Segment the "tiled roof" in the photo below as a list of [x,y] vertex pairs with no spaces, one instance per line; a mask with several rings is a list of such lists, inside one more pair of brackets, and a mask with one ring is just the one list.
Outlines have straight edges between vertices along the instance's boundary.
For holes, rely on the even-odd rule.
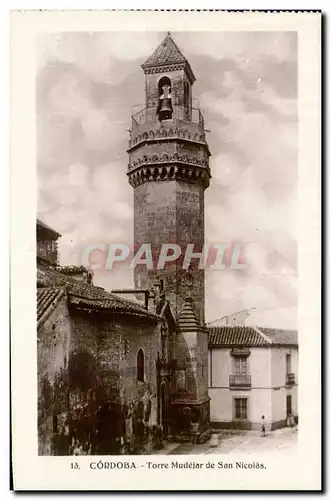
[[169,34],[146,61],[142,66],[143,68],[147,66],[155,66],[187,62],[186,58],[182,54],[178,47]]
[[214,327],[208,327],[208,342],[209,346],[238,346],[257,347],[270,345],[267,339],[252,327],[244,326],[218,326]]
[[65,288],[50,287],[45,288],[37,288],[37,326],[39,327],[46,320],[49,315],[55,308],[61,299],[65,294]]
[[208,327],[208,342],[209,346],[214,346],[225,347],[236,346],[259,347],[283,345],[298,345],[298,340],[296,331],[267,328],[259,328],[251,326],[217,326],[215,327]]
[[178,328],[183,331],[195,330],[200,327],[200,323],[193,308],[192,304],[192,300],[190,297],[186,297],[184,307],[180,314],[178,318]]
[[44,229],[52,233],[53,233],[53,235],[57,237],[61,237],[61,234],[56,231],[52,228],[39,219],[37,219],[37,227]]
[[42,287],[65,287],[68,297],[69,302],[74,305],[84,308],[100,310],[108,310],[114,313],[152,319],[157,320],[158,316],[147,310],[138,303],[124,299],[99,287],[93,286],[66,275],[53,268],[42,263],[37,270],[37,284]]
[[268,337],[273,345],[277,344],[278,345],[298,345],[298,332],[295,330],[290,330],[276,329],[270,328],[258,327],[258,330]]
[[74,266],[73,265],[69,266],[60,266],[56,269],[63,274],[76,274],[81,273],[88,272],[88,269],[82,265],[78,266]]

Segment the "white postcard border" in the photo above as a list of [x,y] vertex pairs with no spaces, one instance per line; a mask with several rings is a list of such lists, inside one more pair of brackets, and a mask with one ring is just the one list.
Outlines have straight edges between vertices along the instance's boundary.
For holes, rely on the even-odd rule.
[[[320,109],[321,67],[320,52],[321,48],[320,15],[303,13],[277,13],[173,12],[43,11],[11,13],[11,288],[12,404],[12,423],[14,486],[17,490],[209,490],[255,490],[276,489],[295,490],[316,489],[320,488],[321,462],[321,392],[321,324],[320,307],[321,223],[320,182],[321,148]],[[35,124],[35,39],[42,32],[71,31],[118,31],[118,27],[130,31],[222,30],[241,31],[253,30],[274,31],[294,30],[298,32],[299,68],[299,194],[298,213],[299,267],[299,406],[300,420],[297,451],[293,453],[272,453],[259,456],[230,454],[224,455],[157,456],[103,457],[74,457],[81,470],[69,470],[73,457],[37,457],[37,376],[35,255],[36,183]],[[266,470],[173,469],[149,470],[145,463],[170,463],[174,461],[205,463],[211,459],[215,462],[253,461],[266,463]],[[135,462],[137,469],[92,470],[89,464],[101,459],[105,461]]]

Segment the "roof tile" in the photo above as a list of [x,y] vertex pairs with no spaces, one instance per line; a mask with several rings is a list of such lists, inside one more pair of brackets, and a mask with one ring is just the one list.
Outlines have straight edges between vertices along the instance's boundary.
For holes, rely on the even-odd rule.
[[45,288],[37,288],[37,325],[38,327],[45,322],[49,315],[55,308],[61,299],[65,294],[65,289],[56,287],[49,287]]
[[200,327],[200,323],[198,318],[193,308],[192,298],[186,297],[184,307],[180,314],[178,318],[178,328],[183,331],[194,330]]
[[143,306],[138,303],[124,299],[99,287],[82,282],[64,274],[53,268],[44,264],[40,264],[37,271],[37,284],[41,287],[65,287],[68,297],[70,303],[82,307],[92,308],[100,310],[110,310],[114,312],[143,318],[147,318],[156,320],[158,316],[152,312],[147,310]]
[[208,327],[208,342],[209,346],[243,346],[252,347],[267,346],[271,344],[259,333],[253,327],[243,326],[217,326],[215,327]]
[[286,330],[267,328],[259,328],[251,326],[238,326],[224,326],[208,327],[208,340],[209,346],[217,346],[222,347],[239,346],[256,347],[282,345],[298,345],[298,339],[297,332],[293,330]]
[[40,229],[44,229],[53,234],[53,235],[57,240],[57,238],[62,236],[62,235],[52,228],[45,223],[40,219],[37,219],[37,230]]
[[298,332],[295,330],[287,330],[270,328],[258,327],[258,330],[268,337],[273,345],[277,344],[278,345],[298,345]]
[[142,66],[143,68],[147,66],[154,66],[170,64],[175,63],[182,63],[187,62],[186,58],[183,55],[176,44],[173,40],[170,35],[169,34],[146,61]]
[[72,265],[70,266],[59,266],[57,269],[60,273],[65,274],[70,274],[87,273],[88,271],[88,270],[85,266],[81,265],[77,266]]

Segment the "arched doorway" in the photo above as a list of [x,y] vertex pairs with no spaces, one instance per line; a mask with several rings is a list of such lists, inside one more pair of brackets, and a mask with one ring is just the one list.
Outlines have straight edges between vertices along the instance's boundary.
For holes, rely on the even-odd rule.
[[164,436],[167,437],[169,433],[169,407],[168,409],[169,403],[167,387],[165,382],[162,382],[161,385],[161,392],[160,390],[161,396],[161,407],[160,418]]

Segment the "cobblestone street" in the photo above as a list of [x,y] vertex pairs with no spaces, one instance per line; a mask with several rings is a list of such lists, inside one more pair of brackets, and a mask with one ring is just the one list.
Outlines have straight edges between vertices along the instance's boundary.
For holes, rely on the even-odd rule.
[[273,451],[289,451],[294,450],[297,440],[297,428],[284,428],[267,433],[266,437],[261,437],[259,431],[237,431],[231,430],[217,431],[219,444],[216,447],[212,445],[212,439],[203,444],[199,444],[185,443],[181,444],[175,443],[167,443],[163,449],[157,452],[158,455],[170,454],[171,455],[204,454],[223,454],[235,452],[249,454],[264,451],[268,452]]

